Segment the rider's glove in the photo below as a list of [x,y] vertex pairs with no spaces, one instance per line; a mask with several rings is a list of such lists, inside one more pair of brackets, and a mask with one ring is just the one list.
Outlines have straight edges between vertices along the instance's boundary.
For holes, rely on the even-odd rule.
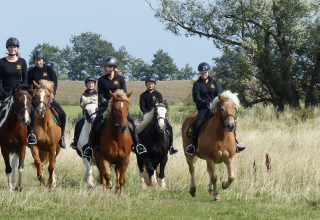
[[210,103],[212,102],[206,101],[205,101],[203,105],[205,106],[203,107],[210,107]]
[[101,100],[101,104],[105,107],[108,107],[108,103],[109,101],[104,98]]

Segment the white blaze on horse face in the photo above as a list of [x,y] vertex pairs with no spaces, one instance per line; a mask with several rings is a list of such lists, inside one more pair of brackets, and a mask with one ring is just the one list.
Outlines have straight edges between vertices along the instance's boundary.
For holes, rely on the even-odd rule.
[[158,120],[158,124],[161,129],[165,128],[164,127],[164,120],[166,117],[166,113],[167,111],[165,107],[158,107],[157,110],[158,117],[157,115]]
[[123,102],[121,102],[121,108],[123,108]]
[[29,121],[29,112],[27,108],[27,97],[28,96],[24,95],[25,98],[24,103],[25,107],[24,105],[25,111],[25,121]]
[[42,92],[40,94],[40,108],[44,108],[43,107],[44,100],[45,92],[43,89]]

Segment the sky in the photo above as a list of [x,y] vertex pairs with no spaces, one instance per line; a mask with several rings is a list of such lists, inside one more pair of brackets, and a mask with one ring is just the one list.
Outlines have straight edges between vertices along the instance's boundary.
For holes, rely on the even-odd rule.
[[[2,42],[3,47],[0,47],[0,57],[5,57],[7,51],[5,47],[6,40],[10,37],[16,37],[20,43],[20,47],[19,51],[20,55],[28,61],[31,52],[37,44],[41,44],[45,42],[63,49],[70,44],[70,39],[72,35],[79,35],[85,32],[90,32],[101,34],[103,39],[111,42],[117,51],[123,45],[129,54],[137,58],[141,58],[150,64],[154,54],[161,48],[173,58],[174,62],[179,68],[183,68],[187,63],[196,71],[199,63],[204,62],[213,63],[212,58],[221,56],[222,53],[213,45],[212,41],[205,38],[193,37],[185,37],[183,30],[181,36],[176,36],[172,33],[164,30],[164,24],[154,17],[154,12],[144,0],[92,0],[88,1],[82,0],[44,0],[40,1],[32,0],[17,0],[15,1],[2,1],[0,9],[1,30],[0,39],[0,46]],[[158,4],[156,0],[151,0],[154,5]]]

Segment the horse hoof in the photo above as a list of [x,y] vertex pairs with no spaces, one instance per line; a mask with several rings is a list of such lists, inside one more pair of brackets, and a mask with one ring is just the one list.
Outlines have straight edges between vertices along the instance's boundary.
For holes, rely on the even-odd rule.
[[190,188],[189,192],[193,198],[194,197],[197,195],[197,189],[195,188]]
[[212,197],[213,195],[213,189],[209,189],[208,192]]
[[54,183],[49,184],[49,188],[52,188],[50,189],[56,188],[57,185],[56,182],[52,182]]
[[89,185],[89,183],[86,187],[86,189],[91,190],[89,189],[94,189],[94,185]]
[[224,190],[228,188],[229,186],[230,185],[224,186],[224,183],[227,181],[223,181],[222,184],[222,189]]
[[107,189],[112,189],[113,187],[112,182],[109,181],[106,186]]

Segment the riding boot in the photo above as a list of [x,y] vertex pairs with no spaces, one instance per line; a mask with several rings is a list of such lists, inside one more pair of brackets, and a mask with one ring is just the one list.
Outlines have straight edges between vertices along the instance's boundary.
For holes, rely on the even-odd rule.
[[244,147],[243,143],[238,142],[237,138],[236,141],[236,153],[240,153],[246,150],[246,147]]
[[174,155],[174,154],[178,153],[178,152],[177,148],[176,150],[173,144],[173,136],[172,127],[168,127],[166,130],[169,138],[169,147],[170,145],[169,151],[170,155]]
[[31,121],[29,125],[27,127],[27,134],[28,132],[27,143],[30,144],[37,144],[37,139],[34,133],[33,134],[33,129],[34,125],[35,117],[34,113],[31,112],[30,118],[31,116]]
[[74,134],[74,138],[71,144],[70,145],[71,148],[76,149],[77,147],[77,145],[81,131],[84,124],[84,120],[85,120],[82,116],[78,121],[75,126]]
[[138,134],[137,129],[135,125],[136,124],[133,124],[134,130],[131,136],[132,136],[132,138],[135,148],[136,148],[136,152],[140,155],[145,154],[147,151],[144,145],[141,144],[140,141]]
[[66,117],[60,117],[61,125],[61,137],[59,143],[59,145],[62,147],[60,148],[66,149],[66,143],[65,145],[64,135],[66,123]]
[[196,144],[195,144],[197,140],[197,139],[194,134],[195,133],[193,129],[191,138],[190,143],[190,145],[188,145],[185,151],[185,153],[190,155],[194,155],[197,149]]
[[[86,149],[86,151],[84,151],[84,156],[86,157],[90,157],[91,154],[93,154],[93,149],[95,148],[96,136],[96,135],[100,130],[103,123],[102,122],[103,118],[103,114],[98,114],[96,117],[96,118],[93,123],[89,136],[89,141],[88,145]],[[94,149],[99,153],[100,153],[100,149]]]

